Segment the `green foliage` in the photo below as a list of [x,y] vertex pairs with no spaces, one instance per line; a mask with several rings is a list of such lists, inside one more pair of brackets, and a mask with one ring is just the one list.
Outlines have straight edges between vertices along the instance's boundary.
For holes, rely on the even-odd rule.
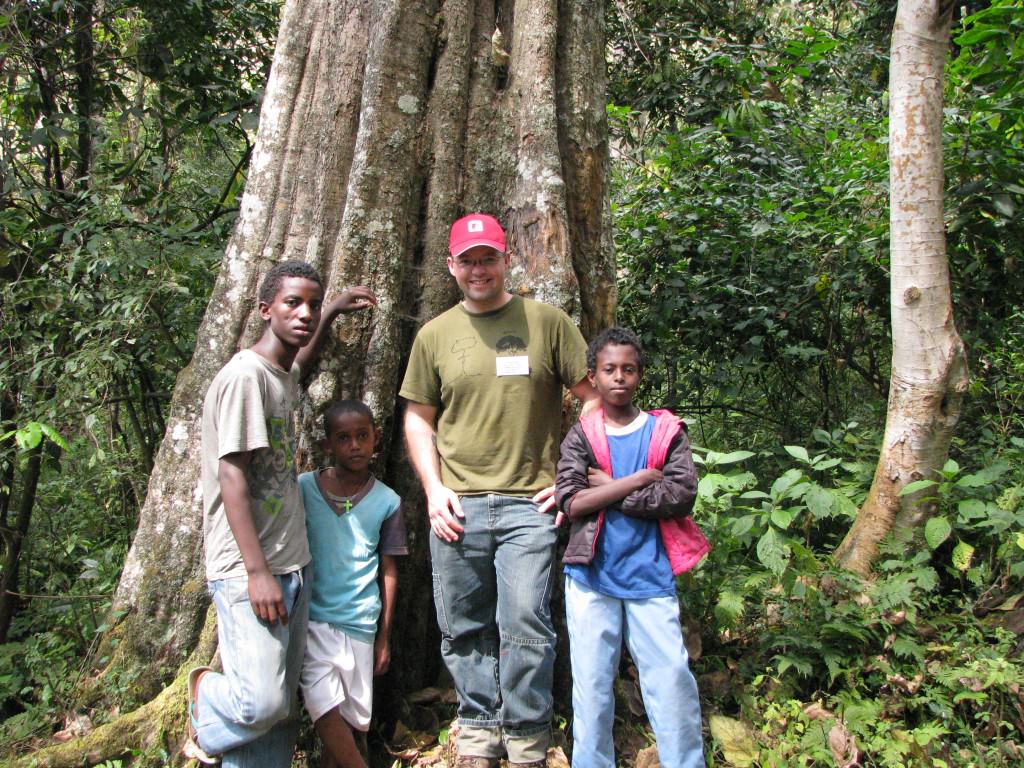
[[839,11],[797,17],[775,4],[729,4],[720,18],[700,4],[631,3],[623,15],[622,46],[648,24],[651,49],[644,58],[664,57],[663,78],[671,70],[673,90],[693,95],[699,109],[649,98],[640,61],[625,59],[639,70],[611,69],[612,91],[622,101],[610,113],[623,158],[616,166],[614,209],[620,266],[629,277],[620,284],[620,315],[654,352],[647,387],[651,398],[699,415],[721,414],[715,426],[750,433],[744,422],[755,421],[764,432],[792,437],[859,415],[862,405],[882,405],[877,395],[887,387],[884,350],[887,345],[887,247],[885,122],[879,75],[884,73],[882,40],[863,36],[863,18],[848,18]]
[[[705,453],[695,516],[712,540],[713,549],[696,574],[687,577],[682,594],[685,616],[702,616],[704,657],[699,667],[737,669],[737,686],[714,706],[737,713],[755,729],[760,764],[814,765],[838,757],[831,751],[835,742],[855,745],[865,766],[978,765],[1015,765],[1013,749],[1002,749],[1024,720],[1019,693],[1024,667],[1013,637],[983,604],[1016,589],[1006,606],[1017,603],[1024,579],[1024,512],[1019,511],[1024,462],[1006,455],[971,473],[950,461],[937,482],[923,483],[909,492],[930,493],[942,526],[926,551],[908,555],[906,538],[898,536],[886,542],[872,583],[831,567],[828,555],[851,513],[869,481],[855,455],[830,455],[845,443],[840,435],[828,435],[828,451],[789,446],[777,455]],[[961,543],[978,554],[965,563]],[[813,491],[834,502],[810,501]]]
[[20,451],[28,451],[37,447],[42,441],[44,437],[65,450],[69,449],[68,445],[61,435],[52,427],[44,423],[32,421],[19,428],[0,435],[0,444],[13,436],[15,444]]
[[[6,544],[19,535],[22,546],[12,570],[14,595],[0,597],[14,612],[0,659],[0,719],[8,719],[0,741],[9,745],[56,728],[104,624],[164,425],[174,379],[188,360],[216,269],[239,203],[277,23],[278,2],[124,0],[105,4],[71,2],[13,2],[0,11],[5,88],[0,96],[0,368],[0,523]],[[130,681],[119,681],[121,704],[130,705]],[[25,457],[37,445],[38,475]],[[24,507],[32,517],[12,514]]]
[[[1022,728],[1019,646],[998,628],[1024,592],[1024,539],[1020,508],[1024,475],[1024,344],[1020,273],[1024,105],[1019,84],[1024,14],[1020,0],[1000,0],[956,19],[947,76],[945,124],[948,240],[957,325],[972,351],[972,390],[947,464],[937,478],[910,485],[905,492],[922,496],[934,514],[920,532],[925,549],[906,531],[886,543],[869,586],[832,567],[829,555],[848,528],[872,480],[888,383],[887,47],[894,3],[790,5],[756,1],[716,3],[617,2],[611,11],[610,120],[617,153],[612,186],[620,280],[619,321],[639,332],[651,359],[641,395],[649,405],[665,405],[690,418],[703,465],[695,515],[714,547],[698,570],[680,580],[683,613],[703,627],[702,690],[712,710],[749,722],[762,765],[1010,765],[1022,755],[1013,735]],[[722,444],[747,450],[721,453]]]
[[962,18],[952,37],[959,50],[948,66],[946,141],[946,172],[949,185],[948,208],[950,257],[955,279],[959,284],[958,322],[968,328],[971,336],[990,344],[1012,326],[1009,319],[1019,310],[1024,278],[1017,262],[1024,243],[1021,212],[1024,198],[1024,95],[1018,86],[1024,55],[1024,5],[1018,0],[997,0],[977,12]]

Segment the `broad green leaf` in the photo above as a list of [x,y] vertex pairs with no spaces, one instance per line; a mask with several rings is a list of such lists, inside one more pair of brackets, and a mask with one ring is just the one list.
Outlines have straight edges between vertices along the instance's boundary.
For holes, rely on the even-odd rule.
[[960,540],[952,552],[952,561],[954,566],[958,571],[965,572],[970,568],[975,548],[966,542]]
[[771,511],[770,518],[773,524],[782,529],[787,529],[800,510],[800,508],[784,508],[777,507]]
[[814,483],[812,483],[803,497],[804,502],[807,506],[814,518],[819,520],[830,516],[833,508],[834,497],[832,492]]
[[745,515],[745,516],[737,518],[733,520],[731,528],[733,536],[742,537],[753,528],[753,526],[757,519],[755,515]]
[[738,462],[743,461],[755,455],[754,452],[741,450],[723,454],[712,451],[708,451],[706,458],[706,463],[713,466],[721,466]]
[[935,486],[939,483],[933,480],[924,479],[910,482],[899,492],[898,496],[904,496],[928,488]]
[[961,500],[957,505],[958,513],[958,521],[965,522],[985,517],[986,506],[985,502],[979,499],[970,498]]
[[978,472],[966,475],[958,479],[954,486],[961,488],[968,488],[981,487],[993,484],[1009,471],[1010,465],[1004,462],[1000,462],[987,467]]
[[810,459],[807,450],[800,446],[783,446],[787,453],[788,453],[795,458],[804,463],[810,463]]
[[946,518],[941,516],[937,516],[928,520],[925,526],[924,534],[926,542],[930,548],[934,550],[944,542],[950,535],[952,531],[952,526]]
[[995,28],[985,25],[970,30],[961,35],[957,36],[954,41],[959,47],[967,47],[981,43],[998,36],[1006,35],[1009,31],[1004,28]]
[[37,422],[31,422],[18,429],[15,435],[15,440],[19,448],[23,451],[28,451],[37,447],[41,441],[43,436],[42,425]]
[[844,516],[852,520],[857,516],[858,509],[855,503],[847,496],[843,492],[835,489],[833,492],[834,509],[837,516]]
[[69,446],[62,436],[57,431],[47,424],[40,424],[41,430],[46,437],[66,451],[69,450]]
[[756,549],[758,558],[761,563],[778,577],[784,572],[790,558],[790,551],[782,536],[776,532],[774,528],[769,528],[759,540]]
[[770,491],[772,498],[778,500],[785,497],[786,493],[799,481],[803,478],[803,474],[801,470],[797,469],[791,469],[778,478],[773,484]]
[[714,496],[714,494],[719,485],[719,479],[722,475],[712,474],[708,474],[698,480],[698,494],[709,498]]
[[819,461],[823,457],[816,457],[812,464],[815,470],[824,471],[832,468],[840,464],[842,460],[838,458],[829,458]]

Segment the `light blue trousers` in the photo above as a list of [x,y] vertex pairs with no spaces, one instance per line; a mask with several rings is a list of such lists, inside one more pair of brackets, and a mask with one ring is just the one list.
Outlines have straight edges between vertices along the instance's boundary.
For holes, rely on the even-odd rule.
[[278,577],[289,618],[288,624],[269,625],[255,616],[248,598],[248,580],[244,577],[210,581],[208,587],[217,611],[219,647],[224,673],[207,673],[202,679],[196,728],[199,745],[210,755],[222,754],[222,768],[290,768],[298,733],[299,713],[297,690],[305,646],[311,585],[306,578],[309,568]]
[[573,684],[573,768],[615,768],[613,733],[615,703],[613,688],[624,640],[638,669],[644,704],[655,734],[660,764],[664,768],[695,768],[705,765],[702,742],[700,708],[696,681],[689,668],[679,617],[678,602],[674,596],[639,599],[621,599],[599,594],[569,577],[565,578],[565,595]]

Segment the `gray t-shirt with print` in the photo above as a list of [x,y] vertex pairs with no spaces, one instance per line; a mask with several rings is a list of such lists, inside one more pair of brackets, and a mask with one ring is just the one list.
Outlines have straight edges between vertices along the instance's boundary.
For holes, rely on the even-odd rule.
[[226,517],[218,477],[218,461],[227,454],[253,451],[253,457],[246,470],[254,525],[272,574],[288,573],[304,567],[310,560],[301,495],[297,484],[294,460],[294,425],[293,412],[298,392],[299,367],[294,365],[289,372],[281,370],[252,350],[243,350],[235,355],[214,378],[205,398],[202,423],[202,473],[206,575],[209,581],[246,575],[244,563]]

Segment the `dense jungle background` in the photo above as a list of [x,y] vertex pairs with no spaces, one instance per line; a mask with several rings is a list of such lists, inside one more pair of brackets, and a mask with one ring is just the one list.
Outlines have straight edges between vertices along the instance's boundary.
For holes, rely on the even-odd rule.
[[[1024,763],[1024,285],[1020,262],[1024,236],[1024,1],[965,2],[955,7],[945,86],[945,216],[956,325],[968,348],[972,383],[942,472],[913,484],[934,510],[921,530],[890,535],[866,581],[830,561],[870,488],[882,438],[890,376],[887,77],[894,1],[621,0],[610,4],[605,19],[618,322],[636,330],[649,350],[642,404],[671,408],[687,419],[702,475],[695,517],[714,547],[701,566],[680,579],[679,596],[704,709],[709,765],[1009,766]],[[76,706],[102,634],[117,617],[109,611],[166,422],[175,377],[189,360],[244,187],[278,23],[279,3],[259,0],[19,0],[0,8],[0,534],[0,760],[79,734],[138,704],[130,676],[104,676],[106,708]],[[427,760],[434,742],[444,743],[452,710],[442,689],[400,692],[371,738],[384,760]],[[616,741],[624,764],[648,765],[651,738],[628,660],[624,662]],[[179,758],[151,747],[103,763],[157,765]],[[564,691],[556,725],[567,734],[571,716]]]

